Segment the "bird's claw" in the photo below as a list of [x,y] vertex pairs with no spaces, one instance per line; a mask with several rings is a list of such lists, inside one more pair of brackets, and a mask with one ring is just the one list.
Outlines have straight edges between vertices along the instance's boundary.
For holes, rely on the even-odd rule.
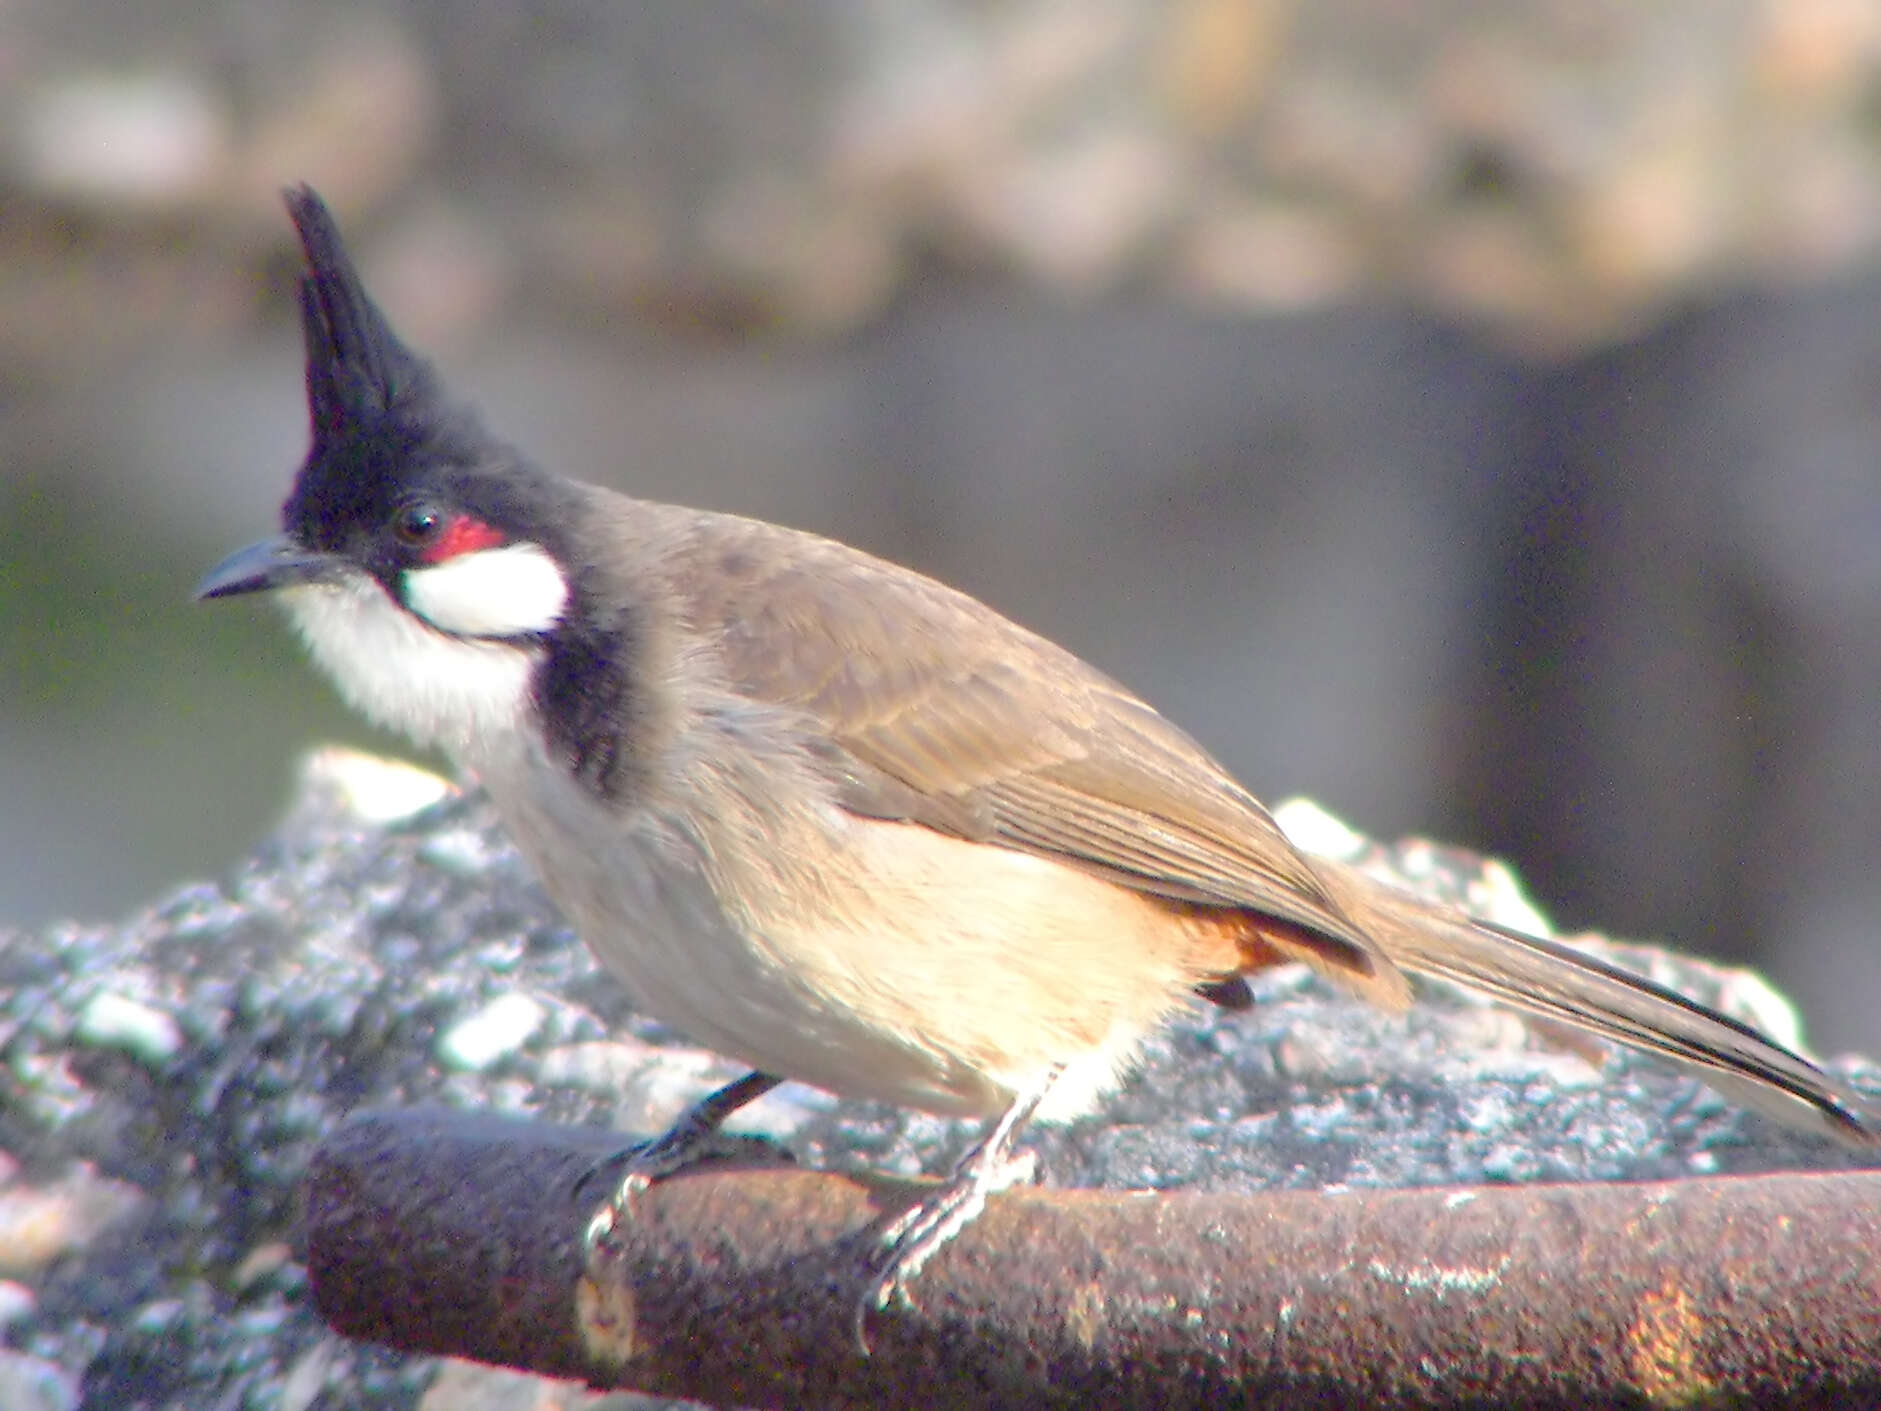
[[868,1281],[857,1304],[853,1329],[856,1342],[864,1357],[871,1353],[867,1327],[870,1316],[886,1311],[896,1302],[910,1303],[909,1289],[928,1261],[982,1213],[989,1196],[1013,1185],[1032,1182],[1037,1172],[1037,1154],[1029,1150],[983,1163],[970,1157],[946,1183],[895,1216],[879,1231],[868,1267]]
[[590,1168],[580,1180],[577,1190],[625,1156],[626,1164],[609,1198],[594,1211],[583,1231],[583,1248],[590,1260],[607,1245],[618,1228],[636,1218],[639,1199],[651,1186],[694,1165],[710,1161],[748,1158],[760,1151],[771,1159],[795,1160],[788,1150],[769,1138],[680,1125],[658,1137],[619,1152]]

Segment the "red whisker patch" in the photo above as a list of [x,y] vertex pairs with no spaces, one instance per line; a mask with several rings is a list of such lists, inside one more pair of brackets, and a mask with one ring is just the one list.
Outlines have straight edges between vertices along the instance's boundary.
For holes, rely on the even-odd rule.
[[507,541],[503,532],[472,516],[459,514],[448,523],[435,543],[424,550],[422,560],[427,563],[440,563],[463,554],[501,545]]

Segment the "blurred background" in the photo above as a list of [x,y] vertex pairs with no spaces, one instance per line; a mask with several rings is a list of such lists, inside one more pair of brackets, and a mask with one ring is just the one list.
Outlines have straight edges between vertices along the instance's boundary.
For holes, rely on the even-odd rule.
[[326,739],[406,752],[345,714],[262,605],[191,606],[191,585],[222,553],[269,531],[305,442],[283,183],[310,180],[336,208],[383,306],[502,432],[563,473],[820,530],[934,572],[1070,646],[1155,699],[1271,801],[1304,791],[1369,833],[1436,835],[1511,858],[1558,921],[1756,961],[1802,1002],[1817,1047],[1881,1049],[1881,14],[1872,0],[1498,0],[875,0],[691,4],[537,3],[11,0],[0,28],[0,919],[24,924],[110,916],[235,862],[278,817],[300,752]]

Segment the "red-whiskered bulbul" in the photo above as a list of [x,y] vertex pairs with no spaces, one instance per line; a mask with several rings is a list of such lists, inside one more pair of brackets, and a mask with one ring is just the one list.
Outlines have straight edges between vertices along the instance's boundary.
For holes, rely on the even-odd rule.
[[272,590],[343,695],[368,716],[446,754],[481,784],[558,907],[645,1010],[756,1071],[700,1103],[637,1160],[611,1210],[619,1219],[636,1184],[674,1167],[735,1108],[785,1079],[992,1124],[942,1187],[885,1231],[862,1307],[882,1307],[993,1192],[1030,1169],[1011,1147],[1024,1121],[1075,1118],[1127,1072],[1144,1036],[1193,995],[1246,1004],[1245,972],[1298,959],[1376,1003],[1407,1003],[1407,971],[1453,981],[1532,1012],[1688,1065],[1731,1095],[1847,1143],[1876,1141],[1874,1110],[1843,1084],[1742,1024],[1574,948],[1471,918],[1295,848],[1252,794],[1151,705],[1066,651],[944,584],[830,540],[769,523],[631,498],[552,475],[492,434],[396,336],[366,292],[324,204],[305,187],[286,195],[307,261],[300,287],[312,445],[284,507],[284,533],[229,558],[200,585],[201,598]]

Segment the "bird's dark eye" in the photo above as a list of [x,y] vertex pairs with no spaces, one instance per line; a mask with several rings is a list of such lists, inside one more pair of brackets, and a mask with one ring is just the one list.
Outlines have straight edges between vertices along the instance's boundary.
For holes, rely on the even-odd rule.
[[402,507],[395,513],[392,523],[392,530],[396,538],[409,547],[425,547],[437,539],[445,524],[445,517],[433,507],[421,504]]

